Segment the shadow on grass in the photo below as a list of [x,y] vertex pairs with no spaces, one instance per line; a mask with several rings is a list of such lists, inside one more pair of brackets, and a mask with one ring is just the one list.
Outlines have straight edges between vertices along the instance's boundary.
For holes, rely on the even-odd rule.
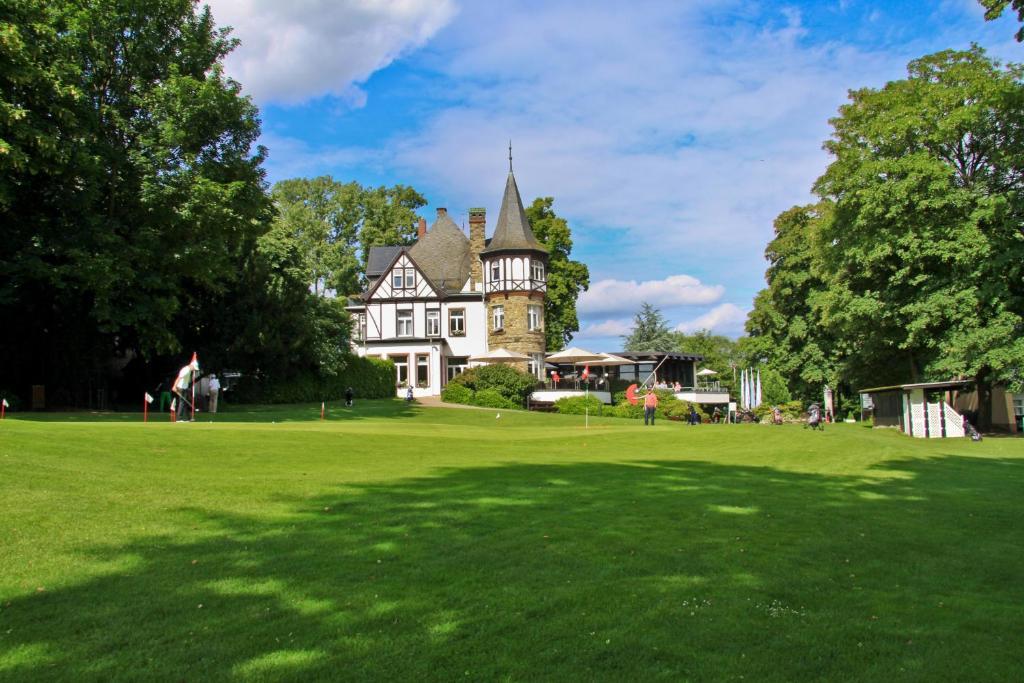
[[[304,422],[321,420],[321,403],[309,404],[269,405],[225,405],[217,414],[201,412],[196,414],[195,421],[201,423]],[[407,417],[416,413],[418,406],[398,399],[358,400],[352,408],[348,408],[341,402],[327,404],[324,418],[334,421],[344,421],[386,417]],[[8,414],[9,419],[38,422],[142,422],[143,412],[83,411],[54,411],[50,412],[23,412]],[[151,412],[148,419],[152,422],[171,422],[168,412]]]
[[767,680],[1010,680],[1020,673],[1024,648],[1020,499],[1024,470],[1021,461],[951,457],[893,463],[886,479],[830,477],[694,462],[508,466],[440,472],[439,476],[325,492],[317,497],[288,501],[292,511],[284,518],[226,515],[201,509],[181,510],[179,536],[144,538],[123,547],[91,549],[98,558],[134,567],[77,585],[12,599],[0,612],[0,680],[208,680],[212,679],[329,680],[568,680],[728,679]]

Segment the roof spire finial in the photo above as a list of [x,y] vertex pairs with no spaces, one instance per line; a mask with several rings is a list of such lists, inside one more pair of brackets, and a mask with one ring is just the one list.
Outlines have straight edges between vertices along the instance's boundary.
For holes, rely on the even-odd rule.
[[512,164],[512,144],[510,139],[509,141],[509,161],[510,173],[514,172],[513,171]]

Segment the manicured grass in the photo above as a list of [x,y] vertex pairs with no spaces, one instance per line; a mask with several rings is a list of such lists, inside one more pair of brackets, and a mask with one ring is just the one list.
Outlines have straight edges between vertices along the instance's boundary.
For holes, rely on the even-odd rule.
[[497,411],[423,408],[391,402],[360,402],[354,412],[335,408],[323,423],[317,406],[231,411],[208,423],[142,425],[138,415],[19,415],[0,423],[0,680],[617,680],[911,680],[1016,681],[1024,668],[1024,439],[914,440],[893,432],[839,424],[820,434],[790,426],[688,426],[595,419],[585,431],[580,417]]

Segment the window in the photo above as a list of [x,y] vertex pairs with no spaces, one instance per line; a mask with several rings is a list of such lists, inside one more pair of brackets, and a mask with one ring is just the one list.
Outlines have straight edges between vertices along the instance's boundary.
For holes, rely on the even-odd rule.
[[407,384],[409,379],[409,375],[408,356],[404,355],[398,356],[390,356],[389,358],[394,362],[396,369],[396,386],[403,386]]
[[441,335],[440,326],[440,310],[426,310],[426,333],[427,337],[437,337]]
[[545,361],[543,353],[531,353],[528,363],[528,372],[538,379],[543,379],[544,375],[543,376]]
[[413,312],[410,310],[401,310],[397,312],[397,337],[409,337],[413,336]]
[[543,321],[542,307],[538,305],[528,305],[528,330],[533,331],[539,331],[542,327],[542,319]]
[[365,313],[360,313],[357,317],[356,341],[362,341],[366,339],[366,328],[367,322]]
[[463,373],[468,369],[468,357],[449,357],[447,360],[447,380],[450,381],[456,376]]
[[502,330],[504,325],[504,308],[501,304],[493,307],[492,312],[492,317],[493,331]]
[[416,354],[416,378],[417,386],[421,388],[426,388],[429,384],[429,356],[425,354]]
[[465,336],[466,332],[466,326],[465,322],[466,318],[465,313],[465,309],[449,309],[449,336]]
[[535,260],[531,260],[531,276],[534,281],[540,282],[544,281],[544,266],[543,262]]
[[392,289],[415,289],[415,268],[406,268],[396,267],[392,272]]
[[491,282],[497,282],[501,280],[501,274],[500,262],[494,261],[491,265]]

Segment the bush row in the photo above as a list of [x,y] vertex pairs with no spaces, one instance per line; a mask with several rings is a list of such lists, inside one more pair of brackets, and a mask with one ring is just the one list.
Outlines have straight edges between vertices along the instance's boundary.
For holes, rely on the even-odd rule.
[[[639,399],[636,405],[629,403],[623,390],[613,396],[614,405],[606,406],[596,397],[567,397],[557,400],[554,405],[557,411],[564,414],[583,414],[588,408],[591,415],[638,419],[642,418],[644,410],[643,401]],[[655,412],[656,418],[684,421],[689,418],[691,406],[695,409],[702,422],[707,421],[708,417],[699,405],[677,399],[670,390],[654,390],[659,400],[659,404]]]
[[395,369],[392,361],[354,356],[348,356],[345,360],[345,368],[336,376],[320,376],[310,373],[300,375],[284,380],[276,380],[271,378],[243,377],[231,389],[229,397],[232,403],[272,404],[328,401],[342,399],[348,386],[352,388],[356,397],[363,399],[395,397]]
[[442,400],[446,402],[495,408],[503,408],[510,409],[523,407],[529,394],[533,391],[537,383],[533,376],[503,364],[492,364],[469,369],[451,380],[442,392]]

